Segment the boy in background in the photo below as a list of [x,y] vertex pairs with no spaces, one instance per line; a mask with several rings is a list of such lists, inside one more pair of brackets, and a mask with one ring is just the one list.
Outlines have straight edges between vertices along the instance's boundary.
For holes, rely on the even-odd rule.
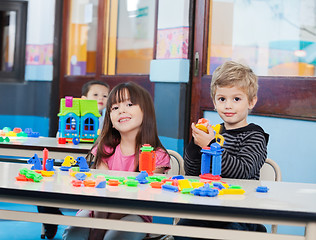
[[[247,121],[248,112],[253,109],[257,101],[258,81],[257,77],[250,68],[241,64],[229,60],[217,68],[213,73],[211,85],[211,97],[216,110],[224,122],[221,125],[221,134],[225,139],[225,144],[221,147],[223,148],[222,159],[222,168],[221,175],[223,178],[246,179],[254,179],[258,180],[260,176],[260,170],[264,163],[267,156],[267,147],[269,135],[259,126],[252,123],[248,124]],[[192,135],[193,139],[185,149],[184,160],[184,166],[186,175],[197,176],[201,173],[201,149],[208,146],[215,141],[214,137],[214,133],[210,125],[208,128],[208,133],[196,128],[194,123],[192,123]],[[178,224],[180,225],[197,226],[216,228],[266,232],[264,225],[254,224],[225,222],[205,221],[185,219],[181,219]],[[184,237],[173,237],[177,240],[184,239],[193,239]]]
[[100,81],[93,80],[86,83],[82,86],[82,94],[81,98],[91,100],[97,100],[98,104],[98,109],[101,116],[99,119],[99,129],[102,129],[104,118],[106,105],[110,89],[109,85],[107,83]]
[[[83,99],[92,100],[97,100],[99,113],[101,114],[101,117],[99,117],[99,129],[102,129],[105,112],[106,105],[110,89],[109,85],[106,83],[101,81],[93,80],[86,83],[82,86],[82,94],[81,98]],[[53,239],[57,233],[58,225],[50,224],[44,224],[45,234],[45,236],[49,239]],[[62,213],[59,208],[38,206],[38,212],[41,213],[50,213],[57,214],[61,215]]]

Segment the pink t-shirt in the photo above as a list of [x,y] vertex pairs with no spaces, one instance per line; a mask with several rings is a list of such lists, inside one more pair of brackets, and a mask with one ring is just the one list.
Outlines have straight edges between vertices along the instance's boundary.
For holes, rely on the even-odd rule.
[[[120,144],[116,147],[114,154],[110,157],[106,159],[101,160],[108,164],[109,170],[124,171],[128,171],[133,172],[134,170],[134,166],[135,154],[127,156],[124,156],[121,151]],[[170,168],[170,158],[168,154],[161,149],[158,149],[154,152],[156,152],[156,168],[165,168],[165,172],[167,172]],[[150,216],[145,216],[141,215],[145,222],[152,222],[152,217]],[[92,155],[96,155],[97,150],[96,146],[92,151]],[[111,152],[111,148],[106,146],[105,147],[106,152]]]
[[[108,165],[109,169],[109,170],[124,171],[129,171],[133,172],[134,170],[134,166],[135,154],[127,156],[123,155],[121,151],[120,144],[116,147],[114,154],[110,157],[106,159],[101,159]],[[170,158],[168,154],[161,149],[157,149],[156,152],[156,168],[165,168],[167,172],[170,168]],[[97,150],[97,146],[92,150],[92,154],[96,155]],[[111,148],[106,146],[105,148],[106,152],[110,152]]]

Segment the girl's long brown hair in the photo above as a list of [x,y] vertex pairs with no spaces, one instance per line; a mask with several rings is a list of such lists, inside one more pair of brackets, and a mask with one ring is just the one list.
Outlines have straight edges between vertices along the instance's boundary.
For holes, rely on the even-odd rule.
[[[129,100],[135,105],[139,105],[143,113],[143,120],[136,138],[135,155],[135,171],[138,171],[139,159],[139,150],[143,144],[149,144],[155,149],[160,148],[167,152],[161,143],[158,137],[154,105],[151,96],[148,91],[139,85],[133,82],[126,82],[118,85],[112,89],[109,95],[106,108],[106,112],[103,127],[101,133],[90,151],[89,155],[91,154],[91,150],[97,145],[97,152],[92,167],[96,168],[99,164],[102,158],[107,158],[113,155],[117,146],[121,140],[121,136],[118,130],[114,129],[110,117],[111,109],[114,104],[120,103],[126,100],[126,95],[129,96]],[[111,151],[106,153],[104,146],[110,147]],[[90,157],[90,165],[92,164]]]

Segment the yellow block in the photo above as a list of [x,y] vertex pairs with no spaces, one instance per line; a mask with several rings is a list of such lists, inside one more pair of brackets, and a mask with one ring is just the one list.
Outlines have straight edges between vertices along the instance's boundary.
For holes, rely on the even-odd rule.
[[245,190],[241,189],[224,189],[220,190],[220,192],[221,194],[219,195],[225,194],[223,195],[228,194],[244,194],[245,192]]
[[222,184],[227,190],[229,187],[230,186],[226,183],[222,183]]
[[180,191],[186,188],[192,188],[191,182],[187,179],[182,179],[178,180],[178,185],[179,183],[178,187]]
[[50,177],[54,175],[54,171],[41,171],[42,176],[46,177]]
[[74,172],[69,172],[70,176],[75,177],[76,174],[79,173],[83,173],[88,177],[92,176],[91,175],[91,173],[89,172],[76,172],[72,171]]
[[195,127],[207,133],[208,133],[208,131],[207,127],[202,124],[196,124]]
[[220,124],[216,124],[218,125],[213,125],[212,128],[218,135],[220,133],[221,125]]
[[16,137],[17,135],[15,132],[11,131],[7,133],[4,135],[11,137]]

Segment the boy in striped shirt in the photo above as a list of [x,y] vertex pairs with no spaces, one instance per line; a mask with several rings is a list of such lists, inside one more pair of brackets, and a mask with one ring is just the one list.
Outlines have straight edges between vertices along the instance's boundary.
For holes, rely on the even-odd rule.
[[[221,135],[225,138],[225,142],[223,146],[221,177],[225,178],[244,179],[259,179],[260,175],[260,170],[264,163],[267,156],[267,147],[269,135],[259,126],[252,123],[248,124],[247,120],[248,112],[253,109],[257,101],[258,82],[258,78],[249,67],[229,60],[217,68],[213,73],[211,85],[211,96],[216,110],[223,121],[221,125]],[[192,123],[192,140],[185,149],[184,160],[184,166],[186,175],[197,176],[201,174],[201,149],[208,146],[215,141],[214,137],[214,133],[210,126],[208,128],[208,133],[196,128],[194,123]],[[178,225],[190,225],[230,229],[234,229],[254,231],[266,231],[263,225],[240,223],[204,221],[181,219]],[[175,237],[175,239],[192,239],[190,238],[181,238]]]

